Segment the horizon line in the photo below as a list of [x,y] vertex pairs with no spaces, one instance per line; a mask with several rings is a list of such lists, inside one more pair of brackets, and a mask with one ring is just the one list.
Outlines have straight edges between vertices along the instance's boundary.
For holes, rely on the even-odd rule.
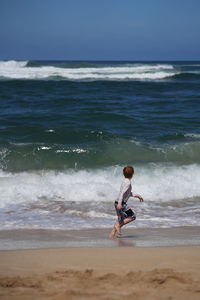
[[58,61],[77,62],[117,62],[195,62],[200,61],[200,59],[160,59],[148,59],[150,60],[144,59],[140,59],[142,60],[136,59],[137,60],[129,59],[110,59],[112,60],[106,59],[41,59],[21,58],[17,58],[1,59],[0,57],[0,61],[9,61],[13,60],[18,61]]

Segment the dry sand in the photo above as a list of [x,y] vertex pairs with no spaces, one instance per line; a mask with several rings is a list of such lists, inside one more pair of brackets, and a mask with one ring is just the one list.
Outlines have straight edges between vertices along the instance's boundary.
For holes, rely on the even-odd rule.
[[182,246],[178,247],[147,247],[143,248],[125,247],[102,248],[98,247],[94,248],[72,248],[0,251],[0,300],[6,300],[18,299],[21,300],[35,300],[52,299],[56,300],[73,299],[120,299],[127,297],[130,299],[180,299],[185,300],[200,299],[200,246]]

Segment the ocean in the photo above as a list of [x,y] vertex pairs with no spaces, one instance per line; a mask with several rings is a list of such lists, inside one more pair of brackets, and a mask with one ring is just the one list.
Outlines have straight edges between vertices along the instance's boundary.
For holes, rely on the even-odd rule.
[[192,226],[200,226],[200,62],[168,62],[100,61],[11,61],[0,61],[0,229],[19,229],[23,228],[62,229],[101,228],[111,227],[116,219],[113,203],[118,194],[123,177],[122,170],[125,165],[133,165],[136,171],[132,181],[133,192],[143,195],[145,202],[141,203],[136,198],[129,198],[129,204],[136,211],[137,219],[128,227],[145,228]]

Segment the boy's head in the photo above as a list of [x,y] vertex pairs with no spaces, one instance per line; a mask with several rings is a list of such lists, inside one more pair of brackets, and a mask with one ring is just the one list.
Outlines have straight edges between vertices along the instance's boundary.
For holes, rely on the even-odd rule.
[[132,177],[134,173],[134,168],[131,166],[126,166],[125,168],[124,166],[123,173],[125,177],[126,178],[130,178],[128,179],[132,178]]

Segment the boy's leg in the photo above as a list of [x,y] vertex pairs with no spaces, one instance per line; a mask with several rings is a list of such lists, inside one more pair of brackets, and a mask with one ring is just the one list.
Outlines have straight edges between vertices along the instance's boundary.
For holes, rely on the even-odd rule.
[[115,205],[116,212],[117,214],[118,220],[115,225],[116,230],[118,234],[121,234],[121,228],[123,224],[125,217],[126,216],[123,210],[124,209],[119,209],[118,210],[117,205]]
[[110,234],[109,235],[110,238],[114,238],[117,231],[115,225],[114,225],[112,230]]
[[135,220],[135,218],[127,218],[123,220],[123,223],[121,223],[117,222],[114,226],[109,236],[110,238],[114,238],[116,234],[117,233],[121,235],[121,229],[120,231],[121,227],[122,227],[127,224]]
[[115,210],[117,211],[118,218],[121,222],[118,221],[114,226],[109,236],[110,238],[114,238],[116,233],[121,234],[121,229],[120,231],[121,227],[122,227],[127,224],[135,220],[136,218],[136,216],[134,212],[130,207],[126,212],[126,215],[129,217],[124,218],[124,212],[121,210],[117,210],[119,211]]
[[123,224],[120,225],[120,227],[121,227],[135,220],[131,218],[127,218],[125,219],[124,220]]
[[[121,235],[121,227],[127,224],[132,221],[136,218],[134,213],[130,208],[125,212],[124,213],[123,209],[117,209],[117,205],[115,205],[116,212],[118,217],[118,220],[114,226],[109,236],[110,238],[114,238],[116,233],[119,233],[117,234]],[[128,215],[128,219],[127,217]]]
[[110,238],[114,238],[116,233],[120,235],[121,235],[121,230],[122,224],[121,224],[118,222],[117,221],[114,225],[112,230],[109,236]]
[[126,212],[126,217],[123,221],[123,223],[121,227],[135,220],[136,219],[136,215],[134,211],[129,207],[128,206],[128,210],[126,210],[125,214]]
[[119,224],[121,223],[117,222],[116,223],[115,225],[116,231],[117,234],[121,235],[121,227],[123,226],[120,226],[124,223]]

